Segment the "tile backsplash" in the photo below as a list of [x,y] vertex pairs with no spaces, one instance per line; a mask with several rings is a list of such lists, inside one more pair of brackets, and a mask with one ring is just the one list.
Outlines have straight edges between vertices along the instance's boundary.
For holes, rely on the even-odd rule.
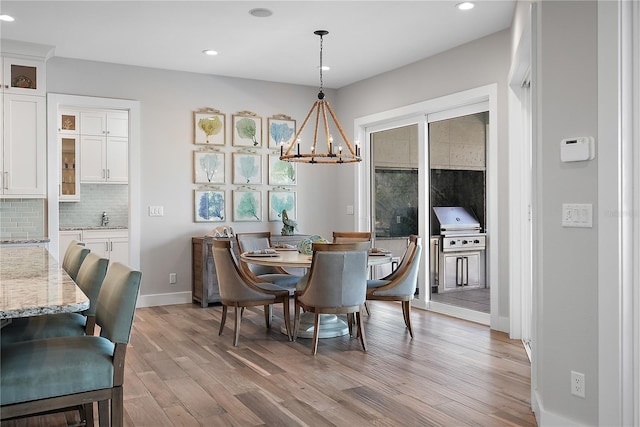
[[0,238],[5,239],[21,239],[40,238],[47,237],[45,233],[45,199],[0,199]]
[[60,212],[59,223],[61,228],[70,227],[91,227],[101,225],[101,220],[102,212],[106,212],[110,219],[109,226],[128,226],[128,185],[112,184],[81,184],[80,195],[80,202],[59,202]]

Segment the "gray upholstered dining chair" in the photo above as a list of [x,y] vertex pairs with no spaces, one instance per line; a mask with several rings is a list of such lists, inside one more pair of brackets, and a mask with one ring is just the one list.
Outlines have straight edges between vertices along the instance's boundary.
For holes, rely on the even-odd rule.
[[[244,273],[255,282],[270,282],[282,288],[286,288],[292,294],[301,276],[295,275],[288,272],[284,269],[279,267],[265,266],[250,264],[240,260],[240,267]],[[251,232],[249,233],[236,233],[236,239],[240,253],[271,248],[270,232]]]
[[0,362],[1,376],[0,415],[3,420],[65,410],[71,407],[83,406],[87,414],[87,423],[92,425],[93,402],[98,402],[99,425],[123,426],[123,386],[126,348],[130,338],[142,273],[133,270],[115,261],[109,268],[99,295],[96,310],[96,322],[100,327],[100,336],[70,336],[18,342],[2,347]]
[[300,323],[300,308],[314,314],[314,331],[312,347],[312,355],[317,353],[320,314],[347,314],[351,332],[352,317],[355,313],[359,337],[363,350],[366,351],[366,341],[361,319],[361,313],[366,297],[368,242],[356,242],[352,243],[312,243],[313,255],[310,271],[300,281],[295,294],[294,339],[296,341]]
[[77,275],[76,283],[90,300],[90,307],[81,313],[59,313],[13,319],[11,323],[0,329],[0,344],[4,346],[14,342],[65,336],[93,335],[96,321],[95,317],[99,294],[107,271],[109,260],[92,253],[88,253]]
[[255,282],[241,272],[234,258],[231,247],[231,242],[223,240],[213,240],[213,256],[218,277],[219,287],[223,312],[219,332],[219,336],[223,332],[226,321],[228,306],[234,307],[234,335],[233,346],[238,346],[242,313],[242,307],[264,306],[265,321],[267,328],[271,328],[272,308],[273,303],[282,303],[284,320],[287,336],[291,340],[291,330],[289,306],[289,291],[272,283],[262,282]]
[[82,245],[77,243],[75,244],[72,242],[67,249],[64,256],[63,260],[62,267],[75,282],[80,268],[85,258],[90,251],[90,249],[86,248]]
[[77,240],[72,240],[67,247],[64,255],[62,264],[64,265],[67,260],[67,259],[70,254],[70,249],[75,246],[85,246],[85,243]]
[[367,281],[367,291],[366,300],[400,301],[402,305],[403,316],[405,324],[412,338],[413,334],[411,323],[411,303],[415,294],[419,268],[422,248],[421,243],[421,238],[415,236],[411,236],[407,249],[400,264],[397,269],[387,276],[381,279]]

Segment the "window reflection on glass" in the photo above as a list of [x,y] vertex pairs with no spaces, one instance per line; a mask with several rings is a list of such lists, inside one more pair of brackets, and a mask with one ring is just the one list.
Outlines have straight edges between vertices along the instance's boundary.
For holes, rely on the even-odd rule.
[[375,229],[376,237],[407,237],[412,234],[418,234],[418,169],[396,169],[376,168],[375,173],[375,216],[376,220]]

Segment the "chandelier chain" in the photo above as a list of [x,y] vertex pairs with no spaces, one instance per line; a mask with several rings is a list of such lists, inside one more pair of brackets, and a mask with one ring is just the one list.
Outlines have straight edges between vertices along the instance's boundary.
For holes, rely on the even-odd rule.
[[320,84],[320,88],[319,90],[321,94],[323,91],[323,35],[320,35]]

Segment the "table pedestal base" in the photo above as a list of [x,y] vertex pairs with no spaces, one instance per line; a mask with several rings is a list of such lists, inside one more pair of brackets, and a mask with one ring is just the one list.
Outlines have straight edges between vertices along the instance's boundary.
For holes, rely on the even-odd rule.
[[[346,335],[349,333],[348,324],[343,320],[334,314],[320,314],[319,325],[319,338],[331,338]],[[298,335],[298,338],[313,338],[314,332],[314,313],[305,312],[300,314],[300,323]],[[281,332],[286,335],[286,329],[284,325],[281,328]],[[294,326],[292,318],[292,329]]]

